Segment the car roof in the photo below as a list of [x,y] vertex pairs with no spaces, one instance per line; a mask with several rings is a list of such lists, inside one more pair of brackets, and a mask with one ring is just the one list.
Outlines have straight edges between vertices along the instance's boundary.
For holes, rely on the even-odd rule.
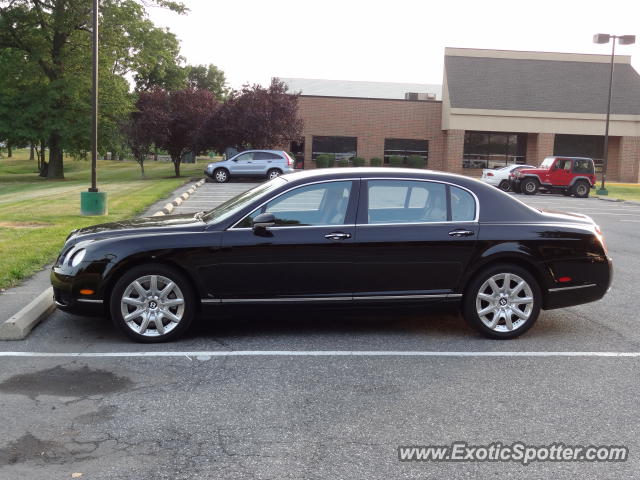
[[470,177],[462,175],[446,172],[422,169],[384,167],[339,167],[335,168],[318,168],[295,172],[281,177],[289,181],[303,181],[316,179],[345,178],[383,178],[387,177],[402,178],[417,178],[464,184],[471,182],[483,183]]
[[552,155],[544,158],[554,158],[571,159],[588,160],[593,161],[593,159],[589,157],[570,156],[558,155]]
[[261,152],[278,153],[282,153],[283,151],[284,150],[279,150],[261,149],[252,149],[248,150],[244,150],[237,153],[240,154],[250,152]]

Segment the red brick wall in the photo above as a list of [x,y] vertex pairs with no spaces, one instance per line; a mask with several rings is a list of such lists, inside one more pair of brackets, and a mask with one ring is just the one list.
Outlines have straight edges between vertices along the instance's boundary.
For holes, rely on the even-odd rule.
[[618,164],[616,170],[617,178],[609,177],[609,172],[614,173],[613,171],[608,171],[608,179],[629,183],[635,183],[640,182],[640,138],[636,137],[617,137],[620,139],[619,144]]
[[555,134],[547,133],[529,133],[527,136],[527,140],[526,163],[537,166],[542,162],[545,157],[553,155],[554,144],[555,138]]
[[441,102],[344,98],[301,96],[299,100],[299,114],[304,122],[305,152],[305,168],[314,168],[316,163],[311,160],[312,146],[312,136],[354,136],[358,138],[358,156],[364,157],[367,162],[373,157],[384,157],[384,138],[424,139],[429,141],[429,153],[428,168],[441,169],[443,165],[444,137],[441,128]]

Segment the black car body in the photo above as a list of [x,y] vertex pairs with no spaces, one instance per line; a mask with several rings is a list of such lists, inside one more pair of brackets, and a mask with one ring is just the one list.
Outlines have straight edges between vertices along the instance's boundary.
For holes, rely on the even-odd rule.
[[[204,214],[144,218],[90,227],[71,232],[51,273],[57,307],[68,312],[111,315],[127,334],[141,342],[171,339],[162,324],[151,336],[138,334],[152,325],[159,308],[173,319],[180,312],[184,318],[228,304],[333,304],[348,305],[375,302],[461,302],[466,318],[487,335],[499,338],[515,336],[530,327],[540,309],[558,308],[599,300],[609,288],[612,269],[600,231],[588,216],[533,209],[503,192],[477,180],[453,174],[421,170],[381,168],[341,168],[294,173],[271,180]],[[155,282],[164,278],[163,292],[176,282],[179,287],[165,299],[169,308],[156,305],[162,288],[134,282]],[[486,326],[500,323],[500,329],[483,328],[473,310]],[[141,311],[146,323],[129,318]],[[513,328],[524,315],[527,311],[527,321]],[[525,303],[513,307],[514,298]],[[133,332],[127,331],[125,316]]]

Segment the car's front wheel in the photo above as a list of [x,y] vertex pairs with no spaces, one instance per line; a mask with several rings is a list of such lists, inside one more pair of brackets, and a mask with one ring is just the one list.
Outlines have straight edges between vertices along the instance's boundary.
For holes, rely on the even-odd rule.
[[538,190],[539,186],[537,181],[535,179],[530,178],[523,180],[521,183],[521,190],[527,195],[531,195],[535,194]]
[[540,287],[534,277],[521,267],[514,265],[505,264],[494,266],[481,272],[469,284],[463,300],[463,315],[469,324],[487,337],[497,339],[507,339],[516,337],[527,331],[536,321],[540,311],[541,299]]
[[153,343],[174,340],[186,331],[192,321],[195,311],[195,301],[192,290],[186,278],[173,268],[159,264],[149,264],[136,267],[125,273],[116,283],[112,291],[110,301],[110,311],[115,325],[125,334],[133,340],[144,343]]
[[214,175],[213,176],[216,182],[219,183],[224,183],[228,181],[230,176],[229,171],[224,168],[219,168],[214,171]]

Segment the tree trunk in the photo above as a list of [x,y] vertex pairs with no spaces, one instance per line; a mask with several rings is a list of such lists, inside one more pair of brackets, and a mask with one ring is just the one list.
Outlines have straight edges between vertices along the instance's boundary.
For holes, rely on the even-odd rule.
[[172,161],[174,165],[175,176],[178,177],[180,177],[180,169],[181,159],[179,156],[176,158],[172,157]]
[[154,161],[158,162],[158,148],[156,145],[154,148]]
[[12,156],[12,147],[10,143],[8,141],[7,143],[7,154],[8,158],[11,158]]
[[32,161],[35,159],[35,150],[33,142],[30,142],[30,155],[29,160]]
[[49,158],[47,174],[47,179],[64,179],[63,162],[63,153],[60,136],[57,132],[53,132],[49,138]]

